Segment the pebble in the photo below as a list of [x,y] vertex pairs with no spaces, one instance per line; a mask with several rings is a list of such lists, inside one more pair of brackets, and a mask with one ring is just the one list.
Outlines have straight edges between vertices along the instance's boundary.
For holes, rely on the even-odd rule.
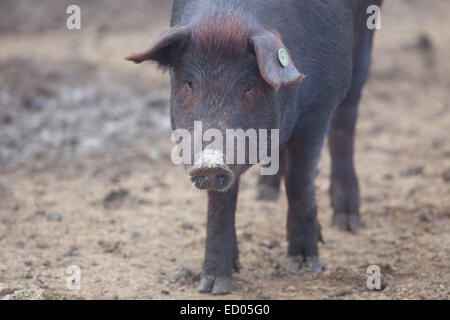
[[244,232],[242,235],[242,238],[245,240],[252,240],[252,234],[248,232]]
[[449,168],[442,173],[442,177],[445,182],[450,182],[450,168]]
[[11,287],[4,283],[0,283],[0,297],[11,294],[15,291],[11,288]]
[[293,286],[291,285],[287,287],[286,291],[291,292],[295,292],[298,290]]
[[411,176],[418,175],[422,174],[424,169],[424,166],[417,166],[413,167],[410,167],[400,172],[400,176],[405,177]]
[[25,279],[32,279],[33,277],[32,271],[31,269],[27,271],[25,275]]
[[132,235],[132,239],[136,240],[141,238],[141,234],[138,232],[133,232]]
[[194,228],[194,226],[192,224],[188,223],[183,223],[180,227],[185,230],[193,230]]
[[50,213],[47,217],[47,218],[49,221],[53,221],[58,222],[62,220],[62,215],[58,213]]
[[7,218],[3,218],[2,221],[3,224],[10,225],[16,223],[16,219],[15,218],[5,217]]
[[268,243],[260,242],[260,245],[269,249],[270,250],[271,250],[280,246],[280,243],[276,240],[274,240]]
[[348,289],[344,289],[337,291],[329,295],[330,298],[339,297],[347,296],[348,295],[352,294],[352,291]]
[[21,249],[25,247],[25,243],[22,241],[18,241],[17,243],[16,241],[15,247]]

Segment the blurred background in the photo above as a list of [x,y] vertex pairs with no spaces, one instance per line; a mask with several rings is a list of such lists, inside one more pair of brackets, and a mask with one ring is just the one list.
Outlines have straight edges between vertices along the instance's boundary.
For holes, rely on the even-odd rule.
[[[100,152],[123,153],[141,140],[148,142],[153,135],[152,131],[168,127],[168,120],[162,120],[161,116],[166,116],[167,96],[167,79],[150,67],[135,68],[121,59],[131,52],[148,48],[160,31],[169,26],[171,2],[167,1],[132,1],[127,4],[120,1],[58,1],[46,0],[42,2],[30,1],[6,1],[0,1],[0,34],[2,45],[0,60],[1,80],[0,102],[2,124],[0,161],[1,167],[12,168],[19,164],[32,163],[37,166],[41,159],[62,160]],[[73,3],[81,7],[82,30],[67,30],[66,25],[66,8]]]
[[[129,53],[146,49],[169,24],[171,0],[97,0],[93,1],[45,0],[0,0],[0,298],[16,299],[103,298],[205,298],[196,292],[203,252],[205,216],[205,194],[192,192],[183,170],[170,164],[169,76],[161,74],[152,64],[134,65],[121,59]],[[449,298],[450,240],[450,2],[445,0],[386,0],[382,14],[382,29],[377,32],[371,74],[361,103],[357,137],[356,164],[360,179],[364,228],[356,235],[343,234],[329,227],[331,213],[328,202],[329,154],[323,151],[317,185],[320,216],[327,244],[320,248],[326,270],[318,277],[306,273],[295,278],[284,271],[286,202],[283,196],[277,203],[257,203],[252,200],[257,171],[251,171],[242,183],[237,223],[244,271],[235,278],[232,298],[283,299],[323,298]],[[380,264],[389,284],[384,291],[376,293],[365,290],[365,268],[372,264]],[[65,287],[65,268],[73,263],[83,269],[82,290],[74,292]],[[68,30],[66,8],[73,3],[81,7],[81,30]]]

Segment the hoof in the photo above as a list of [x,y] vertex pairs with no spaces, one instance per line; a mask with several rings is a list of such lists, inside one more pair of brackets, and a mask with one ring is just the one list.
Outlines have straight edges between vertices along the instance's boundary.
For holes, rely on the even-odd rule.
[[214,295],[224,295],[230,293],[231,291],[232,280],[231,277],[217,277],[217,278],[210,276],[203,276],[200,281],[200,284],[198,288],[198,291],[202,293],[211,293]]
[[333,217],[332,222],[332,226],[342,230],[344,231],[356,233],[360,226],[360,219],[359,215],[349,214],[334,214]]
[[299,271],[302,266],[305,266],[310,269],[316,274],[320,274],[322,270],[322,268],[319,257],[306,257],[306,258],[302,255],[298,256],[288,256],[286,260],[286,268],[290,274],[298,274]]
[[275,201],[278,199],[280,191],[276,188],[260,184],[259,184],[256,191],[254,199],[258,200],[267,201]]

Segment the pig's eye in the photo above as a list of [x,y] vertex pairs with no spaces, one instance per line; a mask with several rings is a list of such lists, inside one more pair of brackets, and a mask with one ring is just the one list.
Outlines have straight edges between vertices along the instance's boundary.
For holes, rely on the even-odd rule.
[[194,90],[194,86],[193,82],[188,80],[189,81],[185,81],[185,85],[188,89],[192,91]]
[[244,88],[245,95],[246,94],[248,94],[252,92],[256,84],[255,81],[250,81],[252,82],[247,83]]

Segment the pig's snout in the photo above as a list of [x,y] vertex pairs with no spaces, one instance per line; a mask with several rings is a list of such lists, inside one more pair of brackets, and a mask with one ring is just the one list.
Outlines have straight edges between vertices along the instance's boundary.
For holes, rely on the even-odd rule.
[[229,189],[233,182],[234,178],[233,172],[230,169],[224,162],[224,157],[221,151],[210,149],[206,149],[196,159],[190,173],[190,178],[195,188],[202,190],[206,190],[225,191]]
[[191,170],[190,174],[192,183],[197,189],[206,190],[226,191],[231,185],[233,180],[233,176],[231,171],[228,168],[220,166],[215,166],[213,167],[207,167],[195,168]]

